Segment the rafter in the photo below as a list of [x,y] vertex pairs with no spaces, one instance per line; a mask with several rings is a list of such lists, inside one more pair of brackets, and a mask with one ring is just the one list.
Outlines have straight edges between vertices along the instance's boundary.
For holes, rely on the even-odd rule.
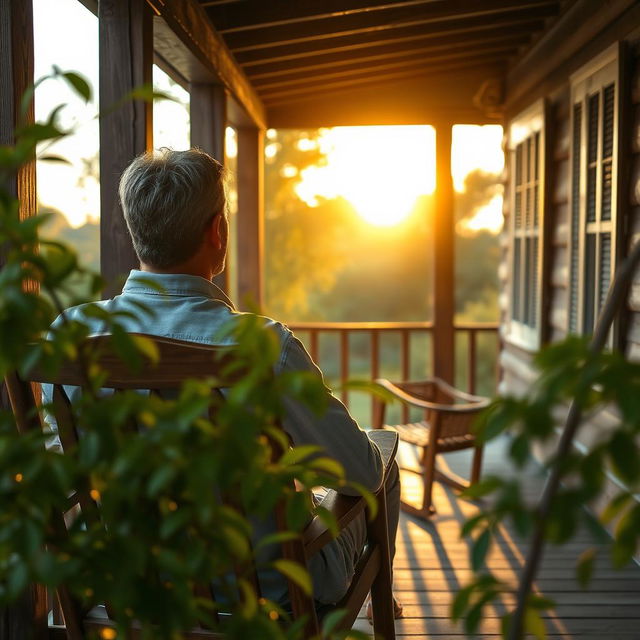
[[514,45],[502,44],[503,45],[490,46],[477,51],[464,50],[453,53],[446,53],[429,57],[428,59],[420,58],[411,55],[389,62],[381,61],[375,64],[363,65],[356,62],[339,70],[313,74],[302,71],[260,81],[254,81],[254,85],[262,96],[270,91],[288,87],[295,88],[303,86],[313,86],[318,90],[323,90],[327,81],[338,80],[359,77],[363,75],[369,77],[382,73],[394,70],[404,71],[416,68],[436,68],[440,64],[445,64],[458,60],[466,61],[472,63],[478,57],[488,54],[501,56],[506,59],[509,53],[514,54]]
[[348,15],[354,15],[370,12],[446,2],[447,0],[308,0],[303,3],[297,2],[289,3],[267,2],[263,0],[246,0],[241,3],[213,5],[203,1],[202,6],[206,7],[209,15],[217,29],[231,32],[269,27]]
[[[500,54],[488,54],[474,57],[472,61],[466,60],[461,60],[439,65],[437,69],[423,61],[414,66],[395,69],[372,74],[363,69],[361,74],[347,78],[328,80],[322,84],[322,95],[339,90],[347,91],[358,86],[368,85],[389,90],[388,83],[403,79],[410,79],[444,75],[452,71],[468,70],[476,67],[486,67],[490,64],[496,72],[504,69],[506,62],[504,56]],[[317,99],[319,94],[318,85],[314,83],[299,83],[289,88],[282,88],[261,92],[261,96],[266,107],[293,101],[297,97],[301,99]]]
[[475,19],[457,20],[441,23],[437,30],[428,31],[421,25],[395,30],[373,40],[370,34],[358,34],[339,38],[329,41],[315,41],[270,47],[263,49],[244,51],[235,50],[233,54],[246,70],[250,71],[252,67],[258,67],[273,63],[332,55],[339,57],[366,49],[385,46],[392,47],[406,44],[459,36],[481,34],[488,31],[506,31],[526,34],[542,30],[545,21],[538,17],[532,17],[527,10],[512,13],[503,18],[497,18],[489,24],[479,23]]
[[557,0],[529,0],[525,2],[516,3],[512,0],[450,0],[444,4],[439,4],[428,7],[408,7],[394,11],[366,13],[357,15],[324,19],[293,25],[285,25],[248,32],[224,33],[226,43],[234,50],[248,50],[288,43],[304,42],[310,40],[325,40],[360,33],[371,33],[380,34],[397,29],[418,25],[437,24],[448,21],[475,18],[479,21],[503,16],[515,10],[528,9],[533,18],[557,14]]
[[380,61],[389,61],[410,56],[424,58],[438,52],[452,53],[462,50],[468,54],[471,47],[474,53],[481,53],[487,47],[494,47],[500,45],[507,45],[514,50],[527,42],[523,36],[529,32],[520,28],[512,31],[500,30],[486,33],[481,37],[469,37],[453,40],[449,37],[434,38],[427,41],[427,46],[416,46],[415,41],[401,47],[397,46],[372,47],[360,50],[356,53],[349,56],[337,54],[323,55],[312,58],[307,58],[302,61],[292,60],[250,68],[249,73],[250,80],[255,83],[271,78],[277,79],[290,72],[307,73],[349,66],[366,64],[367,66]]

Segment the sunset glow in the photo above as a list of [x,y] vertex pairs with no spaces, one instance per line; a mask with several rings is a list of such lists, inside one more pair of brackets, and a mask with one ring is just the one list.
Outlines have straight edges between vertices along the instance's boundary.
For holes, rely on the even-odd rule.
[[[378,126],[373,127],[339,127],[322,131],[317,143],[327,158],[327,165],[309,167],[301,172],[301,180],[296,189],[297,195],[310,206],[316,206],[319,198],[333,198],[341,196],[348,200],[364,220],[376,226],[392,226],[404,220],[411,212],[419,195],[432,193],[435,187],[435,176],[433,164],[435,136],[431,126]],[[302,145],[308,148],[315,142],[302,140]]]
[[[435,188],[435,132],[431,126],[364,126],[360,127],[339,127],[323,130],[317,140],[302,139],[298,146],[303,152],[318,147],[327,157],[326,165],[309,167],[300,172],[301,179],[296,188],[297,195],[309,206],[317,206],[321,198],[331,199],[341,196],[349,201],[364,221],[376,226],[392,226],[400,223],[409,216],[419,196],[432,194]],[[504,161],[501,149],[502,127],[496,126],[455,125],[453,134],[452,157],[452,173],[455,191],[464,192],[464,179],[469,172],[475,169],[497,174],[502,171]],[[497,233],[502,225],[502,197],[495,197],[462,225],[461,232],[472,233],[484,229]]]

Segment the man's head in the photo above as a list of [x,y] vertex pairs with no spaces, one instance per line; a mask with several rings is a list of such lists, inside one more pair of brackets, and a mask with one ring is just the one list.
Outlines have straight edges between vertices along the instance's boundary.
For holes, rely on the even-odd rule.
[[226,203],[223,166],[201,150],[176,151],[163,149],[159,151],[145,153],[135,158],[122,174],[119,186],[119,194],[125,218],[138,258],[142,264],[160,270],[167,270],[187,263],[206,248],[216,264],[211,265],[214,274],[223,268],[227,237]]

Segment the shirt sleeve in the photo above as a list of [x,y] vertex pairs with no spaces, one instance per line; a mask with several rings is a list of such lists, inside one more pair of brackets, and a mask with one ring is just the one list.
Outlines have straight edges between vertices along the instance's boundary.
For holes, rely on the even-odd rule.
[[[321,371],[313,361],[300,341],[289,333],[285,340],[281,362],[281,371],[307,371],[318,377],[323,384],[327,395],[327,409],[320,417],[300,403],[290,398],[285,398],[286,415],[283,421],[283,427],[290,437],[294,445],[316,444],[322,447],[327,455],[341,463],[344,468],[347,480],[359,483],[371,491],[377,491],[382,483],[384,469],[380,451],[351,416],[346,408],[331,392],[325,385]],[[358,494],[352,488],[346,487],[339,492],[349,494]]]

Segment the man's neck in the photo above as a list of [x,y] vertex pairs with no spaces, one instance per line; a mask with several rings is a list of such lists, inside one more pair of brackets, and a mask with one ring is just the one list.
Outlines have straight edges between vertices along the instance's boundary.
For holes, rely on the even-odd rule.
[[188,275],[201,277],[207,280],[211,280],[212,276],[210,269],[203,268],[197,265],[188,264],[177,265],[167,269],[163,269],[151,266],[144,263],[140,263],[140,270],[149,273],[165,274]]

